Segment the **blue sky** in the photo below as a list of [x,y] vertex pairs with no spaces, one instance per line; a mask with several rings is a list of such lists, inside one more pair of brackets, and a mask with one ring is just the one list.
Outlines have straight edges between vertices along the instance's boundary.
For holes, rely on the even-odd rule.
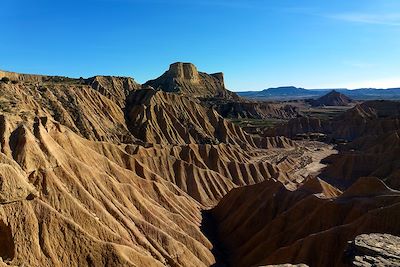
[[172,62],[181,61],[195,63],[201,71],[210,72],[224,71],[227,88],[235,91],[248,90],[260,90],[269,87],[291,85],[309,88],[364,87],[378,87],[382,88],[400,86],[400,0],[263,0],[207,0],[203,1],[173,0],[51,0],[1,0],[0,22],[2,26],[0,38],[0,69],[28,73],[50,74],[77,77],[87,77],[99,74],[131,76],[141,83],[161,75]]

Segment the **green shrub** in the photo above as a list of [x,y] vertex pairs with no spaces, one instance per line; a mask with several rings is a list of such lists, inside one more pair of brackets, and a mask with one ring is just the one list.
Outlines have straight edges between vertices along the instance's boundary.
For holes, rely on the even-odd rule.
[[7,83],[11,80],[7,77],[3,77],[1,80],[1,82],[6,83]]

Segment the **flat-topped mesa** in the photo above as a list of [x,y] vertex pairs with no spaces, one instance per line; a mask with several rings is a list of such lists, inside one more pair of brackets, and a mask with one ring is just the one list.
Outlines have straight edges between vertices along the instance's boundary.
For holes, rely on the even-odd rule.
[[223,84],[224,86],[224,76],[223,72],[220,72],[216,73],[210,75],[212,76],[220,81],[222,85]]
[[26,74],[22,74],[13,72],[5,71],[0,70],[0,79],[5,78],[7,78],[12,81],[34,82],[42,82],[47,79],[48,79],[49,76],[42,75]]
[[171,64],[168,72],[172,77],[176,79],[189,81],[195,83],[199,83],[200,81],[200,76],[196,66],[190,63],[186,63],[178,62],[177,63]]
[[225,88],[223,73],[208,74],[198,71],[195,65],[188,63],[177,62],[170,65],[170,69],[157,79],[148,81],[143,85],[150,86],[156,89],[168,92],[175,92],[195,97],[215,97],[231,99],[237,99],[238,97],[235,93],[231,92]]

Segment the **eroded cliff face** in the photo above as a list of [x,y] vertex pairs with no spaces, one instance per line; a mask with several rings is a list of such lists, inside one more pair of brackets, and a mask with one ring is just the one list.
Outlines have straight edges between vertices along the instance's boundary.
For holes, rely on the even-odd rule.
[[304,263],[310,266],[346,266],[343,256],[349,240],[353,240],[358,234],[365,233],[381,232],[399,235],[400,230],[396,221],[400,219],[400,192],[388,188],[383,182],[376,178],[371,177],[359,179],[354,185],[341,195],[335,188],[320,180],[308,181],[305,185],[291,192],[278,182],[268,181],[248,187],[238,188],[232,191],[211,211],[218,228],[217,232],[222,250],[231,266],[255,266],[271,264],[294,263]]
[[134,79],[127,77],[100,76],[97,76],[84,80],[84,82],[100,93],[119,105],[121,108],[125,107],[126,98],[130,92],[136,90],[141,89],[141,85],[137,83]]
[[[179,93],[166,90],[143,89],[131,78],[100,76],[88,79],[13,74],[6,73],[11,81],[0,83],[0,266],[208,266],[219,263],[215,253],[216,245],[204,231],[205,209],[214,216],[214,228],[218,230],[218,243],[222,243],[224,260],[239,266],[255,264],[305,263],[311,266],[342,266],[338,259],[344,251],[344,244],[362,232],[379,231],[397,234],[399,192],[390,189],[398,181],[395,170],[385,181],[389,186],[377,178],[359,178],[355,170],[350,180],[355,183],[343,193],[329,183],[314,177],[321,171],[311,164],[314,158],[320,158],[322,149],[331,149],[316,143],[307,145],[279,136],[263,137],[250,135],[223,118],[216,110],[203,105],[199,99],[190,95],[195,92],[232,97],[224,88],[222,74],[207,75],[200,73],[190,65],[176,64],[169,72],[183,91]],[[387,135],[382,143],[373,140],[371,135],[353,142],[354,149],[364,150],[379,157],[386,154],[390,166],[397,166],[398,135]],[[359,122],[379,121],[377,125],[396,126],[392,108],[376,103],[355,110]],[[385,170],[373,166],[367,176],[380,175]],[[342,165],[331,161],[337,171]],[[367,148],[369,142],[375,142],[377,146]],[[375,133],[387,128],[377,127]],[[336,173],[338,179],[347,177]]]
[[215,110],[203,107],[196,99],[185,96],[148,89],[135,91],[128,97],[126,110],[128,121],[128,125],[131,125],[131,132],[138,138],[146,142],[161,144],[187,144],[191,143],[204,144],[211,144],[228,143],[237,145],[243,147],[249,146],[263,148],[292,146],[293,142],[287,138],[275,137],[271,137],[263,138],[247,134],[239,127],[220,116]]
[[227,90],[224,83],[224,78],[222,73],[210,74],[199,72],[193,64],[178,62],[177,63],[171,64],[169,70],[157,79],[146,82],[143,86],[151,86],[152,88],[162,90],[168,92],[174,92],[179,93],[193,97],[219,97],[231,99],[239,98],[236,94]]
[[[0,83],[1,96],[0,103],[0,182],[0,255],[4,265],[55,266],[211,266],[215,261],[211,243],[201,230],[202,210],[213,206],[233,188],[276,178],[286,184],[293,184],[289,177],[275,164],[259,159],[269,153],[265,148],[292,150],[294,143],[284,138],[263,138],[255,139],[225,120],[213,110],[205,108],[194,99],[178,95],[139,89],[132,79],[99,76],[88,80],[29,76],[14,82]],[[202,142],[215,137],[220,138],[218,143]],[[137,129],[144,129],[145,139]],[[128,102],[124,99],[126,95],[131,95]]]

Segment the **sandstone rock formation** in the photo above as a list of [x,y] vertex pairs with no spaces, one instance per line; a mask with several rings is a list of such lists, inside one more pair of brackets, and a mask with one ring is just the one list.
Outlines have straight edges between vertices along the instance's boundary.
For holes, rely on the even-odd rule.
[[241,128],[222,118],[215,110],[205,108],[195,99],[186,96],[182,96],[172,93],[168,93],[151,89],[142,89],[134,92],[128,97],[126,111],[129,125],[135,126],[130,128],[131,132],[138,138],[146,142],[161,144],[188,144],[192,143],[205,144],[211,144],[228,143],[242,146],[248,146],[264,148],[273,147],[282,147],[289,146],[293,144],[291,140],[279,137],[267,138],[261,138],[247,134]]
[[[3,265],[56,266],[209,266],[216,262],[211,250],[213,245],[201,231],[202,210],[213,206],[233,188],[272,179],[276,179],[286,184],[292,184],[290,178],[274,164],[260,159],[271,152],[259,148],[294,149],[293,142],[285,138],[256,138],[246,134],[239,128],[225,120],[213,110],[202,107],[196,99],[150,90],[140,90],[131,79],[98,76],[88,80],[63,79],[55,76],[24,76],[15,83],[1,83],[0,115],[0,255]],[[217,145],[202,141],[204,136],[209,139],[219,137]],[[143,138],[136,129],[144,129],[148,135]],[[130,95],[128,103],[123,97]],[[191,122],[193,129],[184,123]]]
[[[349,193],[345,193],[335,198],[322,198],[317,194],[300,188],[291,192],[278,182],[268,181],[251,186],[234,189],[226,196],[222,200],[212,212],[218,228],[218,234],[221,249],[232,266],[256,266],[269,264],[296,263],[304,263],[310,266],[345,266],[342,259],[348,240],[354,239],[359,233],[383,232],[398,235],[400,231],[397,222],[400,218],[400,192],[391,190],[383,191],[379,188],[386,187],[381,181],[375,178],[368,178],[372,180],[369,184],[374,186],[364,186],[364,181],[360,180],[349,189]],[[377,189],[376,184],[382,185]]]
[[140,89],[142,86],[135,82],[132,78],[126,77],[100,76],[96,76],[85,80],[85,83],[89,85],[94,89],[111,100],[117,103],[120,107],[124,107],[126,98],[131,91]]
[[236,94],[227,90],[225,87],[223,73],[208,74],[200,72],[197,69],[193,64],[178,62],[177,63],[171,64],[169,70],[157,79],[146,82],[143,86],[148,86],[168,92],[177,92],[194,97],[219,97],[233,99],[239,98]]
[[344,153],[340,153],[329,157],[323,161],[329,164],[322,174],[324,178],[337,186],[342,187],[347,186],[351,184],[360,177],[367,176],[373,176],[378,177],[383,180],[391,187],[395,189],[400,189],[400,162],[398,156],[400,152],[400,131],[396,131],[376,136],[367,136],[359,139],[343,147]]
[[[50,76],[40,75],[22,74],[13,72],[3,71],[0,70],[0,79],[4,78],[5,77],[9,79],[11,81],[15,81],[34,82],[42,82],[48,79],[49,77]],[[64,77],[56,77],[61,79]]]
[[66,126],[78,134],[88,139],[102,141],[108,141],[117,143],[124,142],[131,142],[135,139],[126,127],[124,112],[118,104],[109,98],[87,85],[80,84],[79,81],[74,80],[66,82],[59,81],[55,82],[48,78],[50,81],[41,83],[31,82],[21,82],[17,84],[0,84],[0,110],[3,114],[16,115],[27,120],[32,120],[36,117],[46,117],[51,116],[53,119]]
[[[6,118],[9,129],[1,135],[2,143],[1,150],[3,155],[2,172],[3,179],[8,179],[7,186],[2,188],[9,193],[1,192],[1,197],[7,201],[0,205],[1,215],[0,232],[5,241],[0,243],[3,260],[16,265],[27,264],[34,266],[153,266],[173,265],[206,266],[213,263],[213,256],[210,252],[211,245],[200,231],[198,226],[201,220],[199,204],[180,189],[149,170],[137,164],[130,166],[129,159],[134,162],[133,156],[125,153],[122,147],[108,143],[87,140],[74,133],[67,128],[48,120],[45,124],[41,119],[34,123],[16,121]],[[33,187],[39,192],[31,196]]]
[[[292,263],[313,266],[342,266],[341,258],[347,241],[362,233],[381,232],[398,234],[400,191],[393,190],[398,184],[398,152],[397,116],[400,112],[396,103],[385,104],[372,102],[358,106],[344,115],[341,121],[354,122],[352,131],[339,126],[340,132],[356,139],[347,148],[349,153],[327,159],[335,168],[336,174],[328,167],[321,173],[341,181],[350,181],[351,185],[344,193],[318,177],[321,168],[313,165],[313,160],[332,153],[332,146],[298,142],[279,136],[264,137],[249,135],[193,96],[235,98],[223,85],[222,76],[201,74],[190,65],[176,64],[165,75],[155,81],[162,90],[144,89],[130,78],[99,76],[87,79],[72,79],[63,77],[28,75],[0,72],[0,76],[9,77],[10,82],[0,82],[0,266],[209,266],[220,263],[221,258],[234,266],[243,266]],[[364,171],[366,177],[360,178],[360,167],[366,159],[357,160],[353,150],[377,161]],[[205,224],[218,232],[215,240],[205,230]],[[345,173],[342,168],[347,161],[357,163]],[[375,125],[371,132],[361,126]],[[341,163],[341,156],[350,156],[345,163]]]

